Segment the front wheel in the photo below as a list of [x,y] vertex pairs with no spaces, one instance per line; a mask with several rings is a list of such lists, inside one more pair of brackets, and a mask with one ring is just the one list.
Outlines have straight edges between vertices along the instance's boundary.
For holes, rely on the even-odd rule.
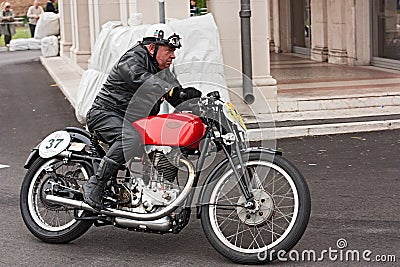
[[46,160],[39,157],[32,165],[26,174],[22,184],[20,195],[20,208],[23,220],[31,233],[43,241],[51,243],[67,243],[77,238],[86,232],[92,226],[92,221],[88,220],[76,220],[75,217],[85,217],[87,212],[53,203],[46,200],[46,195],[51,192],[52,184],[57,184],[78,190],[89,177],[92,173],[91,169],[80,163],[76,162],[70,162],[64,163],[57,159]]
[[[201,203],[209,203],[202,207],[201,214],[202,227],[208,240],[219,253],[235,262],[245,264],[264,263],[276,259],[279,251],[287,252],[299,241],[305,230],[309,220],[311,205],[309,189],[302,175],[290,162],[278,155],[273,155],[266,153],[254,152],[243,155],[245,165],[251,180],[253,196],[256,204],[254,208],[245,208],[246,201],[239,187],[236,176],[228,163],[217,171],[206,188]],[[240,165],[236,159],[235,165],[240,172]]]

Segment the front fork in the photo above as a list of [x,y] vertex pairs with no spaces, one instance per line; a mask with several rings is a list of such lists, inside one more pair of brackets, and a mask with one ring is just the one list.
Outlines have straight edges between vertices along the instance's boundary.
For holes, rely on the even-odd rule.
[[255,207],[254,196],[252,192],[252,188],[251,181],[249,176],[249,172],[248,172],[243,160],[240,150],[238,142],[236,140],[235,144],[236,152],[239,162],[241,169],[241,175],[238,171],[236,167],[230,154],[227,149],[224,145],[222,147],[237,180],[240,188],[246,200],[246,204],[244,206],[245,208],[249,208],[251,209]]
[[[222,148],[237,179],[241,190],[246,200],[245,207],[250,209],[255,208],[256,205],[254,200],[254,196],[252,192],[252,188],[251,181],[250,177],[241,155],[239,146],[238,142],[235,142],[236,146],[237,155],[240,163],[243,175],[240,175],[233,161],[232,157],[224,144],[223,143]],[[200,152],[200,156],[196,166],[196,178],[194,183],[193,188],[188,197],[186,203],[185,208],[189,208],[194,196],[194,192],[196,187],[198,183],[202,168],[206,157],[207,151],[211,141],[212,135],[211,131],[208,131]]]

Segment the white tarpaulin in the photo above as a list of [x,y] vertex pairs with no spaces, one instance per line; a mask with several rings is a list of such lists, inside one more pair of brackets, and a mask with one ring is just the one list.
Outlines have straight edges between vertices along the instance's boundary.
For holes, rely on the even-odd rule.
[[55,36],[49,36],[41,39],[41,50],[43,57],[53,57],[58,55],[59,49],[58,38]]
[[227,89],[224,70],[222,51],[220,44],[218,28],[211,13],[203,16],[197,16],[182,20],[172,20],[169,24],[182,38],[182,48],[176,51],[176,58],[173,62],[173,72],[183,86],[192,86],[199,89],[205,94],[212,91],[218,90],[225,101],[229,101],[229,95]]
[[114,29],[123,25],[117,21],[111,21],[104,24],[100,33],[96,40],[94,48],[89,61],[88,69],[92,69],[100,71],[103,70],[104,73],[107,68],[107,64],[111,64],[110,56],[109,52],[112,46],[108,41],[110,35],[113,29]]
[[10,44],[9,51],[13,51],[28,50],[29,48],[29,44],[28,39],[22,38],[20,39],[15,39],[10,41]]
[[59,18],[59,14],[56,14],[52,12],[44,12],[40,17],[38,21],[35,29],[34,38],[39,39],[41,39],[47,36],[58,35],[59,35],[60,31]]
[[83,74],[77,93],[77,99],[75,107],[76,117],[80,123],[85,124],[86,120],[86,113],[90,108],[93,102],[95,97],[108,77],[108,74],[92,69],[87,69]]
[[10,46],[9,51],[14,51],[29,50],[27,49],[34,50],[40,50],[41,48],[41,40],[33,38],[21,38],[19,39],[15,39],[10,41]]
[[[172,20],[169,24],[173,30],[177,32],[182,38],[182,48],[176,51],[176,58],[171,69],[183,86],[193,86],[200,89],[204,93],[215,90],[219,90],[223,99],[228,100],[229,98],[228,92],[225,90],[226,86],[222,56],[222,51],[220,46],[218,29],[212,15],[208,15],[188,18],[183,20]],[[84,74],[78,89],[76,105],[75,107],[77,120],[84,124],[86,119],[86,113],[90,108],[96,96],[112,67],[123,54],[140,40],[142,39],[147,29],[150,25],[142,25],[127,27],[122,25],[118,22],[109,22],[103,25],[102,30],[96,42],[95,47],[89,62],[89,68]]]
[[129,27],[123,26],[118,22],[113,21],[107,23],[103,25],[102,30],[99,36],[96,41],[94,49],[90,59],[88,68],[97,70],[108,74],[113,66],[122,55],[142,38],[149,25],[142,25]]
[[33,38],[29,38],[27,39],[28,41],[28,48],[31,50],[40,50],[41,48],[41,40],[40,40]]
[[77,98],[75,108],[76,117],[80,123],[85,124],[86,120],[86,113],[90,108],[98,92],[105,81],[113,66],[123,54],[140,40],[142,39],[149,25],[142,25],[129,27],[121,26],[121,23],[113,21],[103,25],[102,30],[97,40],[91,57],[89,61],[89,65],[82,78],[77,93]]

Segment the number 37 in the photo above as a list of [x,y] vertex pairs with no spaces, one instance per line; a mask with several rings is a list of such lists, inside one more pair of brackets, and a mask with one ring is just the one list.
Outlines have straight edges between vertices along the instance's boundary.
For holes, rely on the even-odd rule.
[[49,142],[49,144],[44,148],[48,149],[53,148],[57,148],[57,146],[65,139],[50,139]]

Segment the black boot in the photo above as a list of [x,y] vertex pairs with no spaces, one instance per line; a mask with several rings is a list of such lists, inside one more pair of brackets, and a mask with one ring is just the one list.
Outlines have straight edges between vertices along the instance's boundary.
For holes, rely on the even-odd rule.
[[102,201],[102,197],[103,191],[107,182],[114,173],[119,169],[121,165],[113,160],[104,156],[100,163],[97,171],[95,175],[91,176],[87,182],[83,184],[84,197],[84,201],[93,208],[97,210],[103,209]]

